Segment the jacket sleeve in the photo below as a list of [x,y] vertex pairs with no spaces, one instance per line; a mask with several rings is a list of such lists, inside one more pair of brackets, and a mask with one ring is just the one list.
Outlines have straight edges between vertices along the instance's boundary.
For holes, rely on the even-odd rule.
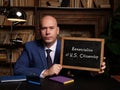
[[40,76],[41,72],[45,69],[44,65],[41,63],[43,63],[39,54],[38,49],[36,46],[32,45],[31,46],[28,44],[26,44],[25,47],[20,56],[16,62],[14,66],[14,73],[15,75],[19,75],[34,76]]

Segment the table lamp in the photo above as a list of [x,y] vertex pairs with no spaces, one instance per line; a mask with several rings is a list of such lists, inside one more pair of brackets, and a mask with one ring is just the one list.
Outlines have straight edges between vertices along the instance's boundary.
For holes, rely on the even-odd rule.
[[[12,37],[13,31],[12,33],[13,29],[13,25],[14,26],[20,23],[21,24],[22,24],[27,21],[26,18],[27,18],[26,13],[22,10],[17,8],[13,8],[9,10],[7,15],[5,16],[7,16],[7,20],[11,21],[11,25],[10,38],[10,45],[13,46],[11,45],[18,43],[16,44],[21,43],[22,43],[22,39],[18,39],[17,41],[17,39],[13,39]],[[10,66],[11,70],[10,70],[12,74],[12,62],[10,58]],[[12,49],[11,50],[12,52]]]
[[26,22],[26,17],[27,17],[25,12],[23,10],[15,8],[11,9],[10,9],[9,13],[8,11],[7,19],[13,22]]
[[7,20],[11,21],[11,25],[10,38],[10,42],[13,44],[22,43],[22,39],[16,38],[18,39],[12,39],[12,36],[13,26],[18,24],[21,23],[22,24],[26,22],[27,21],[26,18],[27,18],[26,13],[22,10],[17,8],[13,8],[9,10],[7,16]]

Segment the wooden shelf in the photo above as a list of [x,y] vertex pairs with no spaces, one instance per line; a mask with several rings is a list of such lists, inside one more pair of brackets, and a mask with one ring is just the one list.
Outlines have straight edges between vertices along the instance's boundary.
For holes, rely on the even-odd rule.
[[[48,8],[44,7],[46,8],[40,7],[42,8],[38,8],[39,13],[38,17],[40,18],[45,15],[51,15],[57,18],[59,26],[60,25],[64,25],[62,26],[69,25],[71,30],[72,25],[94,25],[95,27],[94,33],[94,37],[98,37],[107,27],[109,20],[109,19],[112,14],[112,10],[109,8],[110,9],[106,8],[108,9],[104,8],[106,9],[101,8],[103,9],[93,8],[95,9],[89,8],[90,9],[86,8],[88,9],[83,8],[85,9],[81,8],[83,9],[79,8],[52,8],[54,7],[50,8]],[[75,28],[76,30],[76,27]]]

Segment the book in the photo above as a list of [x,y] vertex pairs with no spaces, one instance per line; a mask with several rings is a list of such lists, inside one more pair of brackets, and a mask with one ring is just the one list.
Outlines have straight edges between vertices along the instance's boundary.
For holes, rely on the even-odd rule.
[[117,81],[120,82],[120,75],[112,75],[111,77]]
[[28,76],[27,78],[27,82],[33,84],[37,85],[41,85],[40,78],[36,76]]
[[27,81],[26,76],[1,76],[0,79],[1,83],[4,82],[9,82],[22,81],[26,81],[26,79]]
[[[110,7],[110,0],[93,0],[95,5],[97,8],[104,8],[104,7],[107,7],[107,8]],[[103,6],[104,4],[105,6]],[[101,6],[102,5],[102,6]],[[107,6],[106,6],[107,5]],[[102,6],[103,6],[103,7]]]
[[62,0],[61,5],[61,7],[69,7],[70,5],[70,0]]
[[102,4],[101,3],[100,8],[110,8],[112,6],[109,4]]
[[55,76],[48,78],[53,81],[60,82],[58,83],[67,84],[75,82],[74,81],[74,79],[72,78],[67,77],[63,76]]

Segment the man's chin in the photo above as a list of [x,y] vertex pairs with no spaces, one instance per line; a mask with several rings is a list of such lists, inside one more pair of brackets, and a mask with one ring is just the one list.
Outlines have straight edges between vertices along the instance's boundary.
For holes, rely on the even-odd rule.
[[53,42],[50,40],[45,40],[46,45],[47,44],[51,44]]
[[46,43],[51,43],[53,41],[51,40],[45,40]]

